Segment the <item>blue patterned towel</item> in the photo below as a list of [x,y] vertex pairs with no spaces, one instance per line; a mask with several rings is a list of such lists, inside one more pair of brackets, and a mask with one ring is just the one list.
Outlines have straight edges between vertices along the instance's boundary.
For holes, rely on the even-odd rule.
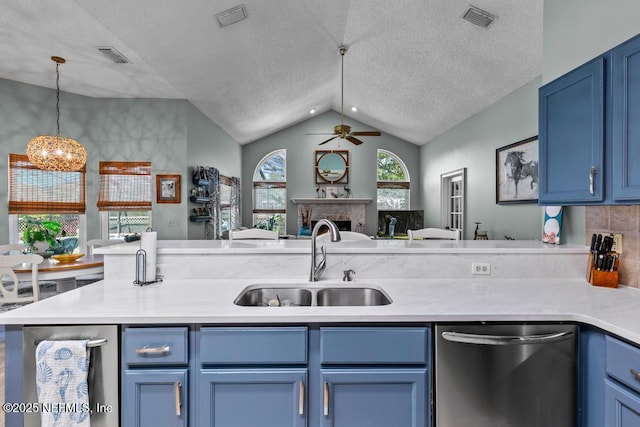
[[89,340],[65,341],[44,341],[39,343],[36,349],[36,380],[38,400],[41,407],[41,427],[90,427],[88,385],[87,381],[89,366],[89,352],[86,345]]

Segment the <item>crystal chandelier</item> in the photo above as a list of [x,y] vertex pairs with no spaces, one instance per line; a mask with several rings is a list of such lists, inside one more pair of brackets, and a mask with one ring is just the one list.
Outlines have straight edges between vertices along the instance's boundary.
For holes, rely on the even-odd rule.
[[55,56],[50,57],[56,64],[56,119],[57,131],[55,136],[49,135],[40,135],[30,140],[26,148],[26,152],[30,162],[40,169],[59,171],[76,171],[80,169],[85,165],[87,156],[85,148],[80,143],[73,139],[60,136],[60,113],[59,100],[60,96],[59,79],[59,65],[65,63],[65,59]]

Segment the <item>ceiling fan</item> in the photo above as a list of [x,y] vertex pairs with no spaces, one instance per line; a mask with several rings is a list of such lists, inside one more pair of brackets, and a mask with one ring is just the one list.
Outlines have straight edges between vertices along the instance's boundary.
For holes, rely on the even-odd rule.
[[334,127],[334,133],[308,133],[305,135],[333,135],[333,136],[317,145],[322,145],[336,138],[345,139],[356,145],[360,145],[364,142],[354,137],[357,136],[380,136],[382,132],[376,131],[351,131],[351,126],[344,124],[344,56],[347,50],[345,46],[339,46],[339,52],[341,56],[341,102],[341,124]]

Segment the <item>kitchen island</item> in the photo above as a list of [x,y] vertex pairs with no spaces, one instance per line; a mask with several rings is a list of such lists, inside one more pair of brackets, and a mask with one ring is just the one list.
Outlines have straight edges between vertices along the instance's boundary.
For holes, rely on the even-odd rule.
[[[180,394],[184,401],[177,425],[209,425],[216,413],[225,421],[247,413],[231,403],[213,410],[203,409],[195,402],[234,402],[233,394],[224,394],[226,380],[245,390],[249,399],[256,397],[256,384],[269,389],[269,396],[288,383],[284,408],[295,407],[294,422],[265,421],[264,425],[324,426],[347,414],[322,408],[323,396],[338,392],[345,383],[350,387],[376,386],[361,393],[374,408],[385,408],[385,399],[395,395],[397,383],[404,384],[403,402],[412,402],[397,419],[419,419],[417,426],[429,425],[430,410],[427,397],[432,383],[431,330],[434,324],[465,322],[514,322],[573,323],[611,335],[636,345],[640,344],[640,290],[623,286],[616,289],[593,287],[584,280],[588,248],[577,246],[547,246],[537,242],[399,242],[387,241],[326,243],[328,270],[318,283],[309,283],[309,241],[271,242],[199,242],[177,245],[159,242],[158,263],[165,267],[164,281],[144,286],[133,286],[135,244],[105,248],[105,280],[0,315],[0,323],[7,325],[8,401],[25,400],[19,373],[30,368],[22,362],[29,354],[23,338],[32,329],[53,327],[54,332],[71,326],[87,329],[109,326],[117,332],[121,367],[122,425],[133,425],[142,412],[153,412],[137,394],[149,383],[168,388],[171,399]],[[233,304],[246,287],[255,285],[336,288],[372,287],[382,289],[392,302],[386,306],[354,306],[253,307]],[[131,343],[139,344],[145,338],[153,351],[163,351],[165,341],[174,343],[166,366],[132,351]],[[471,275],[471,262],[491,263],[490,276]],[[357,270],[353,282],[340,281],[344,267]],[[348,337],[337,345],[328,345],[344,334]],[[153,401],[152,408],[172,405]],[[332,408],[340,403],[324,398]],[[604,352],[603,339],[594,340]],[[259,399],[251,405],[267,405]],[[582,361],[581,370],[592,362]],[[374,353],[380,358],[366,361]]]

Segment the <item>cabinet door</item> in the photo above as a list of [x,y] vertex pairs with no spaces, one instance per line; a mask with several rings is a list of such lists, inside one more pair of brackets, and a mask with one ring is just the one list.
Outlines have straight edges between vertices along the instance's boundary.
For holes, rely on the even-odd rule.
[[321,373],[322,398],[321,427],[334,427],[426,427],[430,418],[428,412],[427,373],[426,369],[323,369]]
[[605,425],[609,427],[635,427],[640,426],[640,395],[608,379],[605,382]]
[[197,423],[199,427],[211,426],[224,427],[262,426],[267,427],[303,427],[307,425],[306,389],[307,379],[307,369],[261,369],[257,370],[247,369],[232,370],[222,369],[203,369],[199,372]]
[[188,380],[187,369],[171,369],[137,370],[125,370],[123,381],[122,412],[122,425],[130,427],[152,427],[163,426],[170,427],[187,426],[187,417],[186,412],[188,407],[186,398],[188,394]]
[[614,201],[640,200],[640,140],[640,76],[640,38],[636,38],[612,50],[612,105],[613,113],[612,126],[613,186],[612,191]]
[[544,204],[556,203],[569,204],[578,204],[598,202],[604,200],[604,172],[603,168],[604,146],[604,76],[605,58],[601,57],[578,68],[540,88],[539,93],[539,203]]

